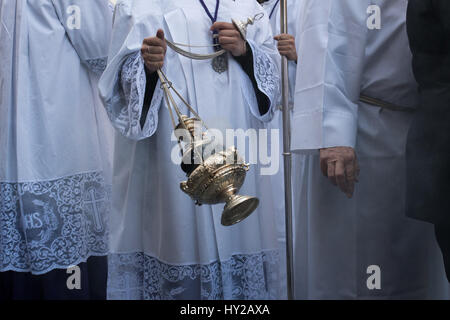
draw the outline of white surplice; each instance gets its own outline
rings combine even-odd
[[[98,95],[97,85],[100,74],[106,66],[109,38],[112,26],[112,12],[107,1],[57,0],[19,0],[0,2],[0,234],[0,271],[30,272],[34,274],[42,274],[57,268],[65,268],[85,261],[91,256],[107,255],[107,226],[109,175],[112,129]]]
[[[405,218],[405,168],[404,161],[406,138],[412,113],[393,111],[359,102],[359,95],[363,94],[401,106],[413,108],[418,105],[417,87],[411,71],[411,59],[405,25],[407,0],[312,0],[305,3],[306,16],[298,26],[299,58],[294,108],[292,148],[300,152],[294,159],[294,169],[296,221],[295,225],[296,281],[296,298],[323,299],[406,299],[447,298],[447,285],[431,225]],[[350,200],[324,177],[320,170],[318,153],[314,150],[334,146],[347,146],[356,148],[361,169],[360,180],[356,187],[354,197]]]
[[[138,0],[117,2],[109,64],[100,82],[100,91],[111,119],[117,130],[114,164],[113,211],[109,283],[108,294],[110,299],[245,299],[278,297],[277,254],[273,212],[271,196],[260,193],[259,166],[253,165],[239,194],[256,195],[261,201],[259,208],[246,220],[232,227],[224,227],[219,222],[224,205],[198,206],[178,188],[180,182],[186,180],[186,174],[171,159],[172,150],[177,150],[177,143],[171,140],[173,130],[169,113],[158,81],[144,126],[140,124],[146,81],[143,61],[140,52],[143,39],[155,35],[158,28],[164,29],[166,37],[174,42],[195,45],[210,45],[212,41],[210,29],[212,23],[198,0],[158,1]],[[248,40],[253,52],[255,76],[259,88],[271,101],[270,112],[260,115],[254,90],[249,78],[240,65],[229,55],[229,70],[221,74],[212,70],[211,61],[194,61],[179,55],[168,48],[164,69],[170,81],[193,106],[210,128],[233,129],[263,128],[263,122],[271,119],[278,95],[279,85],[278,57],[268,19],[266,16],[248,29]],[[231,22],[231,18],[246,19],[263,11],[256,1],[221,1],[217,20]],[[213,48],[191,48],[197,53],[211,53]],[[214,12],[216,1],[206,0],[209,10]],[[187,109],[180,103],[183,113]]]

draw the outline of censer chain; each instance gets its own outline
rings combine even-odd
[[[189,45],[174,43],[169,40],[166,39],[166,42],[169,47],[179,54],[185,57],[196,60],[208,60],[213,59],[226,53],[226,51],[222,49],[212,54],[199,54],[190,52],[180,48],[179,46],[192,47],[215,47],[218,45],[204,46],[199,46]]]
[[[200,119],[201,123],[206,127],[202,120],[198,115],[187,102],[181,96],[173,87],[171,82],[167,78],[167,77],[161,69],[158,69],[157,71],[162,87],[164,91],[164,94],[174,129],[176,131],[176,123],[174,118],[173,111],[174,110],[178,117],[180,123],[183,129],[189,132],[188,128],[187,128],[185,123],[173,97],[170,92],[170,89],[177,93],[177,94],[191,111]],[[192,149],[197,155],[200,160],[203,161],[203,157],[195,147],[194,142],[195,138],[193,137],[192,143]],[[183,152],[183,148],[178,140],[179,149]]]
[[[167,87],[167,89],[172,89],[175,93],[186,106],[189,110],[191,112],[195,115],[194,116],[198,118],[205,129],[209,129],[205,123],[203,121],[199,115],[190,105],[178,91],[174,88],[172,84],[168,79],[164,72],[160,69],[158,71],[158,75],[160,75],[160,79],[161,83]],[[179,115],[180,114],[178,110],[177,115]],[[175,105],[174,101],[171,102]]]

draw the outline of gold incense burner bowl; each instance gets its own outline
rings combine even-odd
[[[225,205],[221,220],[222,225],[229,226],[239,223],[250,215],[259,206],[259,199],[255,197],[243,196],[237,194],[244,183],[247,171],[249,170],[249,165],[243,162],[235,148],[231,147],[225,151],[218,152],[210,156],[190,174],[187,181],[181,182],[180,186],[182,191],[189,195],[198,205],[207,204],[214,204],[225,203]]]

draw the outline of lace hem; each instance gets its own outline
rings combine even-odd
[[[252,50],[254,58],[254,66],[255,78],[257,82],[258,88],[262,92],[268,97],[271,103],[271,110],[273,110],[276,104],[279,95],[281,78],[274,62],[267,53],[262,50],[251,41],[253,40],[247,40]],[[256,101],[256,99],[251,99]]]
[[[94,172],[75,175],[50,181],[19,183],[0,183],[0,271],[30,272],[34,274],[43,274],[55,269],[66,268],[84,261],[90,256],[102,256],[108,253],[108,240],[107,217],[109,210],[109,194],[101,172]]]
[[[279,251],[269,251],[255,254],[238,254],[225,261],[218,261],[208,264],[182,265],[172,265],[164,263],[153,257],[140,252],[124,254],[110,254],[109,259],[108,299],[115,300],[200,300],[243,300],[277,299],[279,295]]]
[[[119,82],[118,91],[114,96],[111,101],[106,103],[106,109],[116,128],[125,136],[131,139],[138,140],[152,136],[156,132],[158,121],[158,113],[163,97],[163,92],[160,86],[160,82],[157,83],[149,109],[147,117],[143,128],[141,128],[140,120],[142,115],[142,108],[144,104],[146,84],[146,75],[144,62],[139,51],[127,57],[121,69]],[[111,106],[120,106],[120,111],[115,115]]]
[[[107,63],[107,58],[99,58],[97,59],[90,59],[86,61],[86,63],[91,71],[98,75],[101,75],[104,71],[106,69]]]

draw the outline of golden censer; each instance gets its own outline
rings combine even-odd
[[[240,222],[249,216],[259,206],[259,199],[255,197],[239,195],[238,192],[244,183],[246,174],[250,167],[239,155],[235,147],[231,147],[224,151],[221,145],[215,145],[213,140],[207,137],[207,127],[195,111],[172,85],[163,72],[158,69],[158,73],[174,128],[174,132],[182,154],[181,168],[187,175],[188,179],[180,184],[181,190],[187,194],[199,205],[207,204],[209,205],[225,203],[221,219],[222,226],[231,226]],[[191,118],[181,113],[172,95],[171,90],[175,93],[191,112],[195,116]],[[178,121],[175,121],[175,113]]]
[[[220,145],[215,145],[213,140],[207,137],[207,127],[196,112],[173,86],[162,70],[157,70],[174,129],[182,155],[181,169],[187,174],[188,179],[180,184],[181,190],[191,197],[199,205],[207,204],[211,205],[225,203],[221,219],[222,226],[231,226],[242,221],[255,211],[259,204],[259,199],[255,197],[239,195],[238,193],[244,183],[246,174],[249,170],[250,166],[243,161],[235,147],[231,147],[226,150]],[[206,46],[196,46],[174,43],[166,38],[167,45],[179,54],[191,59],[200,60],[214,59],[227,54],[223,49],[211,54],[197,54],[181,49],[180,46],[189,47],[208,47]],[[263,14],[261,13],[245,21],[231,20],[245,41],[246,40],[247,26],[262,18]],[[170,91],[173,91],[194,116],[190,118],[181,113]],[[207,152],[213,150],[214,152]]]

